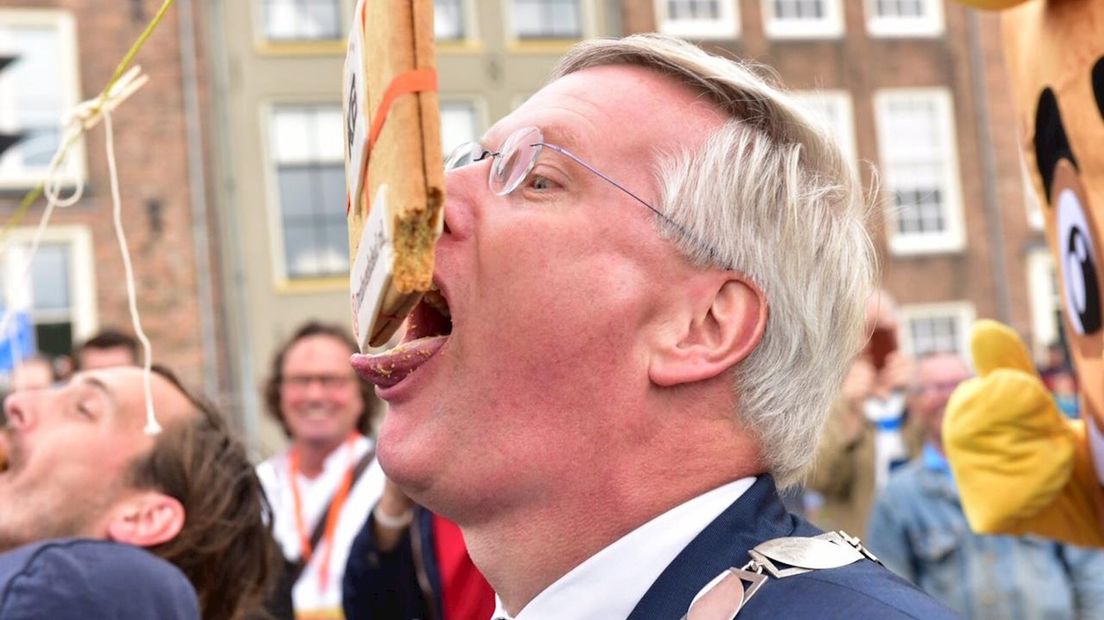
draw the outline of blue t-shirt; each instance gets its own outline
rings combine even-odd
[[[101,540],[79,539],[56,539],[31,544],[0,554],[0,620],[35,619],[48,618],[52,620],[117,619],[197,620],[199,616],[197,597],[193,587],[181,571],[171,564],[136,546]]]

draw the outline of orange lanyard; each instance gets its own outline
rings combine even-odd
[[[323,551],[322,562],[319,571],[319,592],[325,592],[328,586],[330,558],[332,551],[332,541],[338,518],[350,491],[354,467],[353,448],[357,435],[353,432],[346,441],[348,466],[341,482],[333,497],[328,512],[322,517],[326,520],[321,544]],[[310,538],[305,522],[298,482],[299,466],[299,452],[293,448],[290,455],[289,463],[296,524],[300,540],[301,559],[305,564],[310,562],[313,551],[311,547]]]

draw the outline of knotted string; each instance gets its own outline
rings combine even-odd
[[[113,210],[114,228],[124,265],[130,317],[135,333],[142,346],[144,355],[143,378],[146,412],[145,433],[153,435],[161,431],[153,406],[151,377],[152,369],[152,346],[142,327],[137,305],[135,280],[130,254],[121,219],[121,201],[114,147],[111,112],[149,81],[148,76],[142,75],[140,67],[136,66],[113,79],[108,89],[96,98],[83,102],[74,108],[66,122],[63,136],[49,166],[47,178],[40,188],[47,201],[43,214],[33,236],[30,248],[20,279],[20,287],[25,290],[29,286],[32,265],[43,235],[55,208],[67,208],[79,202],[86,184],[83,178],[78,178],[72,193],[66,197],[61,196],[65,179],[62,170],[70,149],[82,135],[103,120],[105,131],[105,147],[108,164]],[[15,311],[9,303],[0,322],[0,334],[6,334]],[[18,347],[12,346],[13,356],[18,357]]]

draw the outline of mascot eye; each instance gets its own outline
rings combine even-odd
[[[1058,247],[1061,258],[1061,272],[1064,282],[1065,308],[1071,324],[1079,335],[1091,334],[1100,330],[1102,321],[1100,292],[1092,234],[1076,192],[1065,188],[1058,197]]]

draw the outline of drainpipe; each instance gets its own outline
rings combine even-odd
[[[192,229],[197,279],[197,296],[201,337],[204,388],[207,395],[217,395],[219,390],[219,359],[215,332],[214,303],[212,291],[207,199],[203,152],[202,128],[200,119],[193,10],[191,0],[178,0],[179,32],[187,149],[189,188],[192,205]]]
[[[996,164],[991,135],[984,58],[981,45],[979,19],[976,10],[967,10],[967,35],[969,47],[971,80],[973,84],[973,94],[979,151],[981,156],[983,188],[983,202],[990,259],[996,287],[995,294],[996,318],[1007,324],[1011,323],[1011,307],[1005,259],[1005,247],[1000,207],[996,187]]]
[[[245,303],[238,293],[245,289],[241,243],[222,243],[220,271],[230,284],[222,288],[231,360],[229,366],[230,390],[240,415],[239,423],[243,438],[254,453],[259,448],[258,405],[256,395],[251,387],[242,390],[242,385],[250,386],[254,376]],[[230,126],[227,116],[228,64],[227,53],[221,35],[223,31],[221,0],[213,0],[207,4],[210,83],[214,104],[212,112],[218,131],[214,132],[212,146],[218,154],[214,161],[225,168],[226,179],[218,178],[221,183],[219,204],[234,205],[232,153],[226,128]],[[202,161],[201,127],[198,121],[198,97],[196,97],[194,19],[190,0],[179,0],[183,48],[185,40],[191,53],[186,55],[191,71],[185,71],[185,75],[191,75],[192,102],[196,107],[193,144],[197,163]],[[221,240],[240,240],[238,222],[233,210],[224,209],[225,216],[219,220]],[[204,198],[202,235],[197,233],[197,239],[203,238],[203,250],[196,253],[208,260],[206,218],[208,214]],[[213,304],[207,302],[203,308],[210,316],[213,312]],[[198,163],[192,167],[200,172],[200,187],[202,187],[202,165]],[[204,278],[209,278],[209,262],[203,269]],[[211,284],[206,280],[206,293],[210,300]],[[210,344],[214,347],[214,335],[212,331]],[[194,127],[189,122],[189,136]],[[201,190],[197,190],[199,196],[205,197]],[[213,328],[213,315],[209,325]]]

